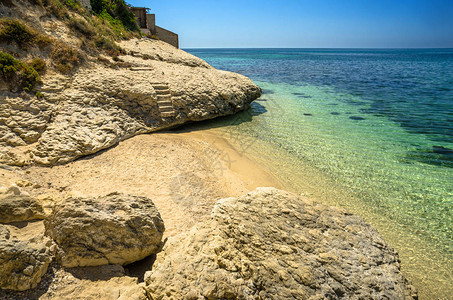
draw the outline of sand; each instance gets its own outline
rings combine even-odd
[[[166,227],[166,236],[174,235],[188,229],[198,222],[208,218],[213,204],[219,199],[229,197],[237,197],[262,186],[283,187],[280,181],[261,166],[241,154],[224,139],[211,130],[202,131],[157,133],[137,136],[122,142],[117,146],[97,154],[63,165],[49,168],[33,167],[26,170],[24,177],[35,185],[42,186],[38,188],[25,188],[32,196],[47,195],[54,199],[62,199],[68,196],[92,196],[105,195],[112,192],[118,192],[149,197],[154,202],[162,216]]]
[[[209,218],[211,209],[216,201],[222,198],[242,196],[257,187],[268,186],[283,188],[283,184],[267,170],[245,156],[214,129],[208,129],[189,132],[168,132],[140,135],[121,142],[117,146],[61,166],[47,167],[34,166],[26,169],[14,168],[0,168],[0,186],[7,187],[21,180],[30,186],[20,187],[21,191],[37,198],[51,209],[51,205],[69,196],[94,196],[105,195],[112,192],[119,192],[149,197],[155,204],[162,216],[166,229],[164,238],[186,231],[194,225]],[[142,261],[126,269],[128,276],[123,276],[120,270],[88,268],[77,268],[73,270],[66,270],[53,264],[50,271],[44,277],[38,288],[22,293],[0,293],[0,298],[10,299],[23,298],[58,299],[70,299],[76,293],[88,299],[112,299],[111,294],[120,294],[129,299],[141,299],[143,295],[138,283],[143,280],[143,274],[152,264],[153,259]],[[30,222],[26,227],[8,225],[13,235],[25,239],[41,234],[44,230],[43,221]],[[105,275],[98,281],[100,273]]]

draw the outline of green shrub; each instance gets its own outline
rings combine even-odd
[[[81,8],[81,3],[77,0],[61,0],[61,3],[66,6],[74,10],[77,10]]]
[[[80,33],[89,38],[95,36],[96,32],[92,25],[87,22],[83,19],[71,17],[68,22],[69,26]]]
[[[46,36],[35,31],[20,21],[15,19],[0,19],[0,39],[9,43],[16,42],[21,49],[26,49],[30,46],[35,44],[40,47],[44,47],[52,43],[52,39]]]
[[[38,72],[32,67],[16,59],[12,56],[4,52],[0,52],[0,74],[2,78],[9,86],[10,90],[14,92],[18,92],[24,90],[28,92],[32,91],[37,83],[41,82]]]
[[[112,40],[103,36],[98,36],[95,41],[96,48],[103,49],[108,55],[113,56],[117,56],[123,53],[125,51],[120,47]]]
[[[69,15],[67,7],[59,1],[57,0],[42,0],[43,5],[46,10],[48,14],[53,15],[59,19],[63,19],[69,17]]]
[[[44,98],[44,96],[40,91],[36,91],[36,93],[35,94],[38,99],[40,99]]]
[[[44,60],[40,58],[35,58],[28,62],[28,65],[38,72],[40,74],[44,74],[46,70],[46,64]]]
[[[57,70],[64,74],[67,74],[74,70],[82,61],[82,58],[80,53],[74,49],[66,45],[61,43],[57,43],[54,47],[52,51],[50,56]]]
[[[110,21],[115,20],[119,21],[122,27],[130,31],[139,31],[138,25],[134,13],[130,12],[128,7],[124,0],[91,0],[92,11],[97,15],[101,17]],[[112,26],[118,26],[118,24],[113,23]]]
[[[43,4],[41,0],[27,0],[32,4],[42,6],[43,6]]]
[[[0,22],[2,28],[0,32],[0,39],[5,41],[9,43],[16,42],[21,48],[25,48],[32,43],[36,33],[19,21],[14,19],[2,19]]]

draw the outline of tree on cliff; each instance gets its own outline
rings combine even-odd
[[[138,31],[139,29],[134,15],[129,9],[127,5],[124,0],[91,0],[91,4],[93,13],[107,19],[116,19],[120,21],[126,28],[132,31]]]

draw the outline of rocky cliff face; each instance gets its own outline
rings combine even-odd
[[[103,63],[94,60],[71,77],[49,73],[44,79],[44,85],[40,88],[43,98],[39,99],[11,93],[5,90],[0,91],[0,162],[12,165],[24,165],[32,163],[50,165],[66,163],[79,157],[91,154],[110,147],[123,140],[138,134],[151,132],[193,121],[199,121],[235,113],[248,108],[251,102],[261,95],[261,90],[249,79],[240,75],[214,69],[202,60],[160,41],[148,39],[122,41],[121,45],[128,55],[120,56],[121,62],[117,63],[108,58],[103,58]]]

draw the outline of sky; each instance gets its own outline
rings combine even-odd
[[[156,13],[156,25],[160,26],[179,34],[180,48],[389,48],[453,48],[453,0],[260,0],[233,0],[229,1],[219,0],[163,0],[159,1],[149,0],[126,0],[130,5],[150,8],[152,13]]]

